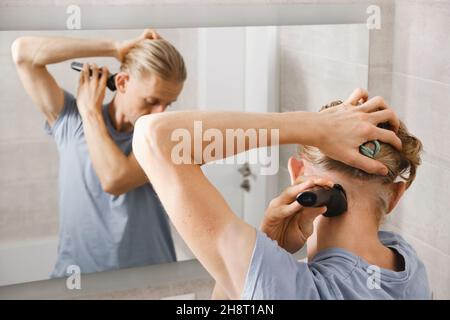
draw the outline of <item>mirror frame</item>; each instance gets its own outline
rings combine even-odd
[[[291,4],[250,4],[246,5],[232,4],[191,4],[154,4],[133,6],[132,4],[124,6],[118,5],[45,5],[43,0],[20,5],[14,5],[14,1],[5,1],[0,4],[0,30],[75,30],[67,25],[68,18],[73,14],[74,10],[80,10],[80,28],[76,28],[76,30],[139,29],[151,27],[156,28],[226,27],[249,26],[294,25],[338,24],[357,24],[366,23],[369,16],[368,11],[369,4],[365,3],[340,4],[316,3],[311,2]],[[122,19],[126,17],[133,19]]]

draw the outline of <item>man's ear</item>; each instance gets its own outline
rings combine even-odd
[[[387,214],[388,214],[393,210],[404,193],[406,189],[406,184],[403,182],[395,182],[392,188],[392,193],[389,204],[389,209],[388,207]]]
[[[129,79],[129,74],[125,72],[119,72],[115,77],[115,82],[117,90],[118,91],[122,93],[125,93],[127,85],[127,83]]]
[[[302,159],[298,159],[293,156],[291,156],[288,161],[288,170],[290,175],[291,183],[292,184],[294,184],[298,178],[304,174],[304,163]]]

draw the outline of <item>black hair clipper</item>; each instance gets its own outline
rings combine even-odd
[[[115,91],[116,89],[115,82],[115,78],[116,74],[111,74],[107,80],[107,84],[106,85],[111,91]],[[74,70],[78,71],[82,71],[83,67],[84,64],[79,62],[72,62],[71,64],[71,68]],[[90,69],[90,76],[92,76],[92,72]],[[99,71],[99,76],[101,76],[101,71]]]
[[[331,188],[317,187],[299,194],[296,199],[302,206],[307,207],[317,207],[326,206],[327,210],[322,216],[329,217],[334,217],[342,214],[347,211],[347,200],[345,192],[341,185],[336,184]]]

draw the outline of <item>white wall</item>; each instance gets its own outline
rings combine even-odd
[[[416,180],[406,193],[398,208],[389,218],[387,227],[401,233],[413,246],[426,265],[434,296],[438,299],[450,299],[450,214],[449,186],[450,176],[450,119],[449,115],[450,105],[450,43],[447,38],[450,27],[450,2],[445,1],[416,0],[412,1],[396,0],[392,37],[393,54],[391,58],[392,64],[392,89],[391,104],[405,122],[410,130],[421,139],[424,145],[423,164],[419,167]]]
[[[324,105],[334,100],[344,99],[357,87],[367,88],[368,82],[368,60],[369,32],[365,25],[318,25],[299,28],[288,26],[280,27],[280,106],[282,112],[301,110],[317,112]],[[296,146],[281,146],[279,185],[280,191],[290,184],[289,175],[287,169],[287,162],[290,156],[296,153]]]

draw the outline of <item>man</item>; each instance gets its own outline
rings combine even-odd
[[[57,261],[51,277],[61,277],[67,275],[67,266],[77,265],[82,273],[86,273],[175,261],[176,257],[167,216],[147,177],[138,164],[132,150],[133,125],[141,115],[163,112],[180,94],[187,75],[183,59],[176,49],[152,30],[145,30],[137,39],[121,42],[110,40],[93,40],[66,38],[22,37],[15,40],[12,46],[12,55],[20,78],[27,92],[46,118],[45,129],[55,140],[60,155],[59,185],[60,229]],[[85,65],[81,74],[77,98],[59,86],[47,69],[47,65],[76,58],[106,56],[117,58],[121,63],[121,70],[115,77],[117,92],[110,103],[103,104],[108,71],[95,65]],[[88,66],[93,74],[90,78]]]
[[[365,90],[356,90],[346,102],[318,113],[304,112],[270,113],[220,112],[174,112],[142,117],[135,123],[136,133],[133,139],[133,147],[138,161],[151,180],[174,225],[194,254],[215,280],[222,294],[233,299],[416,299],[430,298],[430,294],[424,266],[411,247],[396,234],[383,234],[379,239],[377,234],[378,208],[390,212],[414,177],[421,143],[405,132],[395,114],[381,97],[369,99]],[[313,165],[304,170],[301,162],[291,160],[289,166],[292,180],[297,182],[270,203],[267,216],[272,217],[262,228],[293,252],[299,249],[310,235],[317,246],[308,246],[308,253],[315,256],[313,265],[299,263],[273,240],[241,219],[233,212],[220,193],[206,177],[199,166],[208,162],[222,159],[250,149],[279,143],[284,144],[297,144],[319,148],[322,154],[348,166],[366,171],[371,180],[365,182]],[[170,133],[181,128],[193,135],[196,121],[202,121],[203,130],[214,129],[223,139],[222,144],[215,144],[215,149],[222,147],[223,152],[216,152],[212,159],[198,159],[192,147],[185,149],[187,154],[182,164],[172,161],[172,152],[176,145],[170,138]],[[295,200],[299,193],[317,186],[330,187],[335,183],[341,184],[348,194],[348,210],[342,215],[330,218],[317,217],[327,211],[326,207],[305,209]],[[278,130],[279,140],[256,139],[256,144],[246,143],[230,148],[233,144],[226,133],[229,130]],[[372,290],[367,285],[369,264],[378,267],[384,279],[381,290]],[[381,144],[380,157],[372,158],[359,153],[360,145],[375,139]],[[382,195],[386,205],[380,206],[376,195]],[[318,219],[317,232],[313,235],[313,220]],[[203,144],[199,154],[210,148],[210,144]],[[389,122],[390,130],[377,126]],[[412,169],[409,178],[402,174],[408,169]],[[409,181],[397,183],[398,177]],[[306,182],[300,183],[305,172]],[[392,158],[402,161],[385,161]],[[381,156],[388,151],[389,157]]]

